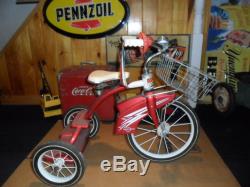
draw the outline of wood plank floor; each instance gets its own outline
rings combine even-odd
[[[138,187],[149,187],[153,186],[164,187],[168,186],[169,187],[201,187],[220,187],[224,186],[229,187],[235,187],[240,186],[239,184],[214,148],[202,129],[200,135],[198,143],[198,148],[192,151],[185,157],[173,162],[167,163],[150,163],[149,170],[145,176],[140,176],[139,173],[133,172],[103,172],[100,167],[100,162],[103,160],[108,160],[112,161],[114,155],[119,155],[124,156],[129,160],[140,160],[141,158],[136,155],[128,145],[125,138],[122,136],[113,135],[113,125],[102,125],[98,136],[91,140],[84,154],[88,166],[82,179],[76,186],[83,187],[96,187],[117,186],[121,187],[125,186]],[[27,157],[18,167],[4,184],[7,187],[28,187],[40,187],[45,186],[34,174],[31,167],[31,160],[32,154],[30,153]],[[46,142],[49,140],[55,140],[62,129],[61,121],[58,121],[40,143]]]

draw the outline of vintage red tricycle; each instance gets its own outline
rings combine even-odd
[[[143,72],[140,80],[129,83],[125,80],[129,77],[129,73],[125,71],[124,53],[126,47],[143,47],[148,41],[146,36],[139,38],[132,37],[121,38],[120,72],[112,72],[101,70],[97,70],[91,73],[88,77],[88,81],[100,88],[104,89],[118,80],[119,84],[109,91],[101,94],[99,98],[88,108],[76,111],[65,115],[64,123],[65,128],[61,134],[59,141],[53,141],[40,146],[35,150],[33,158],[33,169],[37,176],[44,182],[50,185],[59,186],[68,186],[77,183],[83,175],[85,168],[83,153],[89,137],[93,137],[97,134],[100,124],[98,117],[95,112],[98,107],[104,100],[113,95],[129,89],[142,88],[141,94],[132,98],[128,99],[117,104],[117,109],[118,113],[114,133],[121,135],[126,135],[129,143],[135,153],[146,159],[159,162],[170,161],[177,159],[187,154],[195,144],[199,133],[199,122],[195,113],[188,105],[180,101],[181,95],[178,95],[175,89],[166,89],[166,84],[154,89],[152,75],[154,70],[159,78],[167,84],[175,86],[178,88],[188,87],[188,78],[195,79],[189,75],[183,76],[183,73],[187,73],[188,68],[184,65],[185,69],[181,74],[179,69],[184,69],[180,62],[172,57],[169,52],[172,43],[169,40],[162,37],[160,41],[151,44],[157,51],[147,58],[144,63]],[[204,88],[204,79],[202,82],[202,88]],[[206,87],[206,93],[210,88]],[[208,84],[212,83],[209,80]],[[178,81],[178,86],[175,85]]]

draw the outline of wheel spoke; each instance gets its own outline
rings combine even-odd
[[[76,169],[77,167],[76,166],[72,167],[68,166],[64,166],[61,168],[63,168]]]
[[[151,151],[150,150],[155,141],[157,137],[158,136],[155,136],[147,151]]]
[[[48,173],[52,174],[54,171],[54,169],[53,169]]]
[[[162,144],[162,140],[163,138],[161,136],[160,142],[158,148],[157,154],[161,153],[160,152],[161,144]]]
[[[151,116],[149,114],[148,116],[152,121],[153,123],[153,120]]]
[[[177,145],[176,145],[167,137],[165,137],[167,140],[168,141],[178,150],[179,149]]]
[[[147,131],[142,133],[135,136],[135,138],[137,138],[144,135],[151,133],[155,133],[155,131],[151,130],[153,131]]]
[[[171,125],[169,126],[173,126],[178,122],[185,116],[186,116],[185,112],[182,116]]]
[[[166,117],[166,107],[165,107],[161,110],[164,110],[163,113],[164,114],[162,120],[163,121],[165,121]]]
[[[174,115],[178,108],[176,107],[175,109],[169,116],[166,120],[163,120],[167,122],[170,118]]]
[[[52,166],[54,164],[50,164],[44,161],[41,162],[46,165],[44,168],[45,169]]]
[[[164,143],[167,153],[169,153],[168,144],[167,146],[166,138],[162,138],[164,139]]]
[[[60,168],[57,172],[56,176],[58,177],[60,172]]]
[[[55,158],[52,150],[50,150],[53,161],[54,162],[55,162]]]
[[[160,120],[161,122],[159,115],[158,110],[156,110],[156,114],[159,122]]]
[[[73,159],[69,160],[71,159],[64,159],[64,161],[68,162],[66,161],[70,162],[75,161]]]
[[[185,144],[187,141],[186,141],[172,133],[170,133],[171,135],[175,137],[175,138],[179,140]]]
[[[154,126],[154,123],[148,121],[144,119],[142,121]]]
[[[190,132],[173,132],[175,133],[171,133],[169,134],[176,135],[190,135],[192,133]]]
[[[139,127],[137,129],[148,132],[156,132],[156,129],[152,130],[147,129]]]
[[[67,160],[65,159],[69,156],[66,152],[65,155],[63,159],[66,161],[73,161],[71,160]]]
[[[47,152],[44,156],[48,158],[51,158],[54,162],[54,158],[52,156],[48,155],[47,156]]]
[[[140,146],[143,145],[148,142],[152,140],[156,137],[157,137],[157,135],[147,140],[140,144],[139,143]]]
[[[64,167],[63,168],[68,170],[71,175],[73,175],[72,171],[69,169],[70,168],[64,165]]]
[[[62,171],[63,170],[59,170],[59,172],[63,177],[67,177],[66,176]]]
[[[175,124],[173,125],[172,123],[171,127],[184,126],[193,124],[191,123],[178,123],[180,124]]]
[[[159,121],[162,121],[162,117],[163,113],[162,110],[156,110],[159,111]]]

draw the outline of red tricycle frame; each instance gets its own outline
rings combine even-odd
[[[110,72],[99,70],[92,72],[88,77],[89,82],[100,85],[101,83],[104,89],[108,81],[120,80],[120,84],[99,96],[89,108],[82,108],[71,117],[73,118],[60,135],[60,140],[47,143],[38,147],[35,152],[33,158],[33,167],[34,171],[41,180],[50,185],[57,186],[69,186],[78,182],[83,175],[85,167],[83,154],[89,138],[96,135],[100,125],[95,113],[98,107],[108,98],[128,89],[141,88],[143,89],[142,93],[137,96],[123,101],[117,104],[118,114],[114,130],[114,134],[126,135],[128,139],[129,144],[136,153],[144,158],[159,162],[171,161],[179,158],[187,154],[195,144],[199,133],[199,122],[195,113],[190,107],[180,101],[181,96],[177,97],[176,90],[170,89],[171,90],[159,89],[167,86],[155,88],[153,84],[152,73],[149,69],[151,66],[152,59],[160,57],[168,58],[170,45],[168,39],[162,38],[154,46],[158,52],[152,54],[145,62],[141,79],[127,84],[128,73],[125,72],[124,53],[124,47],[130,46],[137,47],[141,47],[150,40],[145,35],[141,35],[141,39],[131,38],[123,38],[121,53],[120,72]]]

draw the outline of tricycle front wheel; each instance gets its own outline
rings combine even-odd
[[[72,145],[62,142],[58,141],[54,141],[40,146],[37,148],[33,157],[33,164],[32,162],[33,169],[36,174],[41,180],[47,184],[54,186],[70,186],[78,182],[82,176],[85,170],[84,161],[82,154]]]
[[[160,122],[158,128],[156,128],[150,116],[145,117],[140,123],[134,133],[127,135],[129,143],[134,151],[139,155],[147,159],[154,161],[162,162],[167,161],[171,161],[179,158],[187,154],[195,144],[198,137],[199,131],[199,122],[197,117],[190,107],[178,101],[172,103],[161,108],[157,110],[157,114]]]

